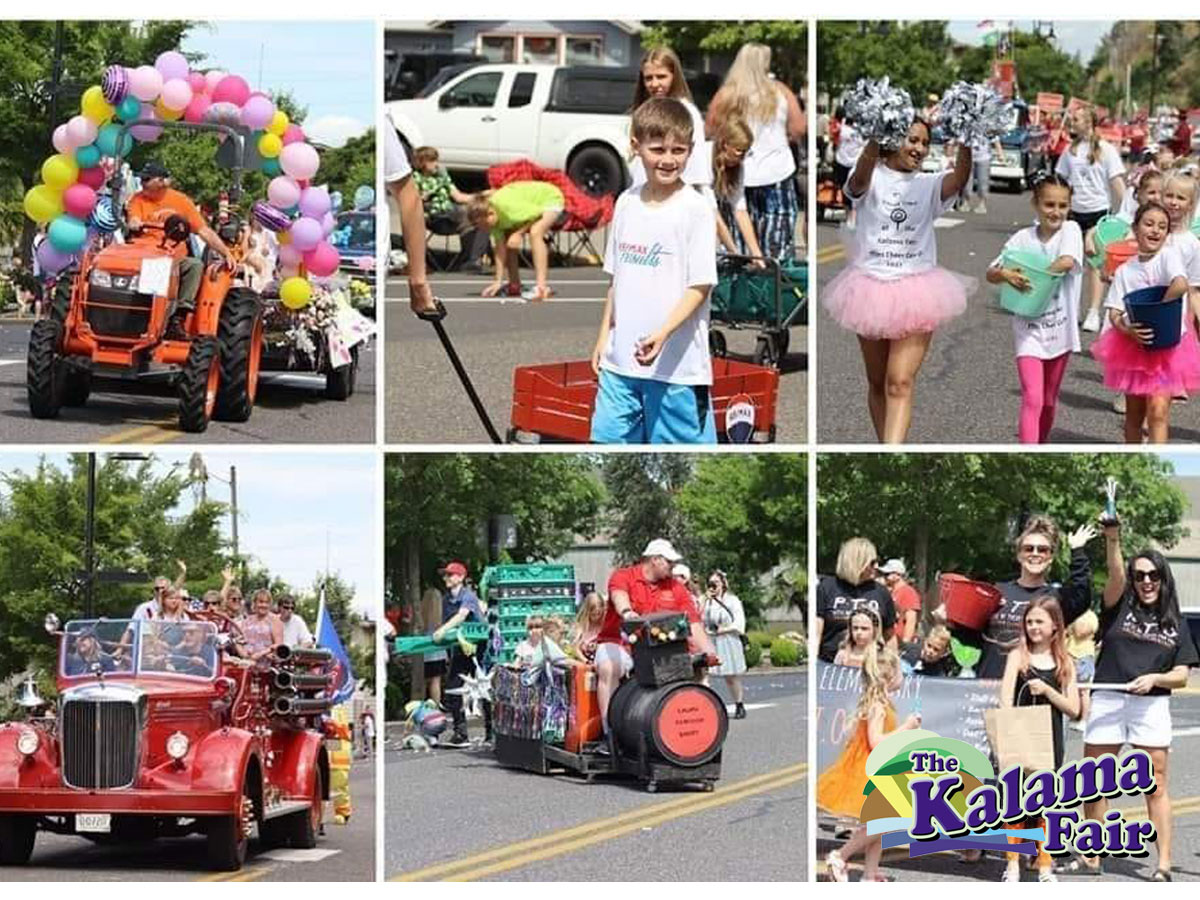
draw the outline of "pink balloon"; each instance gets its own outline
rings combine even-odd
[[[301,127],[294,123],[289,123],[282,137],[282,142],[284,146],[291,144],[305,141],[305,135]]]
[[[301,197],[301,190],[294,180],[285,176],[279,176],[271,180],[268,186],[268,199],[272,206],[285,211],[296,205]]]
[[[97,139],[98,128],[95,122],[83,115],[76,115],[69,120],[66,126],[67,136],[72,141],[76,148],[82,147],[92,143]]]
[[[63,194],[63,207],[66,213],[79,219],[86,219],[96,205],[97,195],[91,187],[77,182],[66,189]]]
[[[304,254],[304,261],[309,273],[319,277],[326,277],[336,272],[340,261],[339,253],[328,241],[321,241],[317,246]]]
[[[193,92],[187,80],[180,78],[173,78],[164,83],[161,94],[161,100],[165,108],[173,111],[186,110],[193,97]]]
[[[77,182],[79,184],[85,185],[97,191],[103,184],[106,178],[104,169],[100,166],[93,167],[80,170]]]
[[[320,161],[317,151],[310,145],[306,143],[294,143],[284,147],[280,154],[279,159],[282,170],[287,174],[297,179],[310,179],[318,170]]]
[[[189,71],[189,65],[187,59],[181,54],[175,51],[165,51],[156,58],[155,67],[165,82],[174,79],[186,79]]]
[[[298,250],[305,253],[316,247],[322,240],[323,236],[320,221],[307,217],[301,217],[293,222],[289,232],[291,236],[291,244]]]
[[[81,145],[73,143],[70,135],[68,131],[67,122],[56,127],[52,136],[52,143],[56,151],[65,155],[71,155]]]
[[[190,123],[199,123],[204,121],[207,113],[211,105],[211,101],[206,94],[193,93],[192,99],[187,106],[184,112],[184,120]]]
[[[336,219],[332,211],[325,213],[321,220],[323,233],[327,237],[336,228]]]
[[[299,207],[302,215],[319,220],[331,209],[331,201],[327,189],[323,187],[308,187],[301,192],[299,200]]]
[[[145,65],[129,71],[130,93],[138,99],[146,103],[151,103],[158,98],[163,86],[163,79],[161,74],[152,66]]]
[[[129,128],[129,133],[138,141],[148,142],[156,140],[161,134],[163,129],[156,125],[140,125]],[[157,119],[157,115],[153,106],[143,102],[139,115],[139,119]]]
[[[279,262],[282,266],[294,268],[300,264],[303,258],[303,254],[290,244],[284,244],[279,246],[278,255]]]
[[[205,93],[209,90],[204,74],[199,72],[190,72],[186,78],[194,94]]]
[[[207,92],[211,94],[219,82],[225,78],[227,73],[223,71],[214,69],[204,74],[207,87]]]
[[[241,113],[242,123],[249,128],[256,130],[265,128],[273,119],[275,111],[275,105],[271,99],[262,93],[255,93],[250,95],[243,105]]]
[[[230,102],[240,107],[245,103],[251,93],[249,87],[244,79],[236,75],[227,75],[212,89],[212,98],[214,102]]]

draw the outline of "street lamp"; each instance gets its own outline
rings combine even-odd
[[[96,487],[96,454],[88,451],[87,468],[85,533],[85,569],[84,574],[86,619],[94,618],[94,587],[96,579],[94,545],[94,530]],[[107,458],[122,461],[148,461],[152,457],[143,453],[122,452],[109,454]]]

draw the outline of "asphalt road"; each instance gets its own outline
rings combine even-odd
[[[324,399],[324,376],[263,372],[254,411],[247,423],[212,422],[203,434],[188,434],[177,429],[177,401],[174,392],[164,383],[145,383],[134,386],[118,380],[96,379],[86,407],[64,408],[56,419],[38,420],[29,415],[26,397],[26,354],[31,324],[30,320],[0,319],[0,443],[130,443],[143,444],[179,441],[190,443],[369,443],[375,440],[376,344],[372,342],[361,355],[355,393],[345,402]]]
[[[313,850],[280,849],[259,853],[252,838],[246,864],[241,871],[213,873],[204,869],[205,838],[201,835],[159,840],[149,844],[100,846],[78,837],[38,833],[31,862],[26,866],[4,868],[0,880],[30,882],[98,881],[170,881],[243,882],[250,881],[315,882],[374,881],[375,866],[375,762],[355,759],[351,772],[352,815],[347,825],[333,825],[331,811],[327,804],[325,834]]]
[[[431,752],[391,751],[386,754],[385,876],[407,880],[630,881],[807,881],[806,671],[750,676],[746,681],[747,719],[732,720],[724,748],[722,778],[713,794],[686,789],[649,795],[632,781],[601,778],[591,785],[575,775],[542,776],[499,767],[488,751],[435,749]]]
[[[1174,734],[1169,760],[1169,788],[1175,811],[1172,850],[1172,873],[1174,881],[1200,881],[1200,679],[1193,677],[1191,689],[1173,695],[1171,704]],[[996,855],[986,855],[977,863],[965,863],[954,853],[936,854],[912,860],[908,859],[908,847],[885,851],[882,871],[893,879],[901,881],[970,881],[999,882],[1004,869],[1005,861]],[[1104,879],[1087,876],[1059,875],[1061,881],[1080,883],[1148,881],[1155,870],[1156,855],[1153,850],[1146,859],[1106,859]],[[819,813],[817,832],[817,878],[822,881],[828,879],[825,855],[843,842],[834,839],[831,820]],[[1082,757],[1082,734],[1068,729],[1066,760]],[[1144,817],[1145,804],[1125,797],[1114,804],[1126,810],[1126,816]],[[858,880],[862,870],[862,858],[858,857],[850,864],[851,880]],[[1036,881],[1036,873],[1025,873],[1024,881]]]
[[[550,282],[557,295],[549,302],[533,303],[478,298],[491,276],[444,273],[431,275],[434,293],[447,302],[449,314],[444,324],[501,438],[508,429],[511,414],[513,370],[518,366],[588,358],[594,345],[608,280],[599,267],[554,268],[550,269]],[[387,311],[385,331],[385,438],[388,443],[486,443],[488,439],[431,326],[407,313],[407,281],[393,276],[387,283]],[[792,328],[790,352],[783,366],[777,410],[778,442],[797,444],[805,441],[807,397],[807,328]],[[730,356],[748,361],[754,349],[756,331],[725,329]]]
[[[998,307],[998,289],[985,283],[986,268],[1011,234],[1034,221],[1027,192],[1020,195],[991,193],[987,215],[950,212],[940,219],[936,227],[939,265],[980,280],[980,290],[968,301],[968,311],[936,333],[917,380],[913,422],[908,438],[910,443],[1016,443],[1020,397],[1009,314]],[[866,383],[856,336],[836,325],[821,309],[813,311],[817,324],[817,435],[821,443],[875,442],[866,406]],[[1103,386],[1101,368],[1087,351],[1096,334],[1083,332],[1083,353],[1075,354],[1068,365],[1050,441],[1056,443],[1121,443],[1123,418],[1111,408],[1116,395]],[[847,262],[835,223],[818,227],[817,294]],[[1200,398],[1172,406],[1170,439],[1174,442],[1200,441]]]

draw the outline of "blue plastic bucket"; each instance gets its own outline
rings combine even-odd
[[[1179,344],[1181,337],[1183,297],[1164,302],[1163,298],[1167,290],[1166,286],[1153,286],[1131,292],[1125,296],[1124,301],[1130,319],[1134,324],[1150,326],[1154,333],[1153,341],[1145,347],[1153,350],[1168,349]]]
[[[1030,287],[1028,291],[1023,292],[1006,283],[1001,286],[1000,295],[1001,306],[1012,313],[1025,317],[1035,318],[1043,315],[1049,306],[1063,277],[1061,273],[1051,273],[1048,269],[1053,261],[1042,254],[1030,251],[1011,250],[1005,252],[1002,261],[1005,267],[1018,269],[1029,279]]]

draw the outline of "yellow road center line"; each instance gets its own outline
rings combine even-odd
[[[818,262],[831,260],[845,255],[845,247],[840,244],[837,244],[822,248],[818,251],[817,256]]]
[[[248,881],[260,878],[272,869],[270,865],[261,865],[263,866],[245,867],[237,871],[227,872],[218,872],[202,876],[194,880],[201,882],[215,882]]]
[[[164,427],[175,423],[175,417],[151,421],[150,423],[126,429],[100,438],[97,442],[106,444],[115,443],[136,443],[152,434],[159,434]]]
[[[644,807],[605,819],[597,820],[494,849],[478,855],[399,875],[392,879],[398,881],[457,880],[473,880],[562,854],[587,845],[602,842],[639,829],[704,810],[744,799],[755,794],[785,786],[804,778],[808,768],[807,764],[799,764],[747,779],[709,793],[696,794]]]

